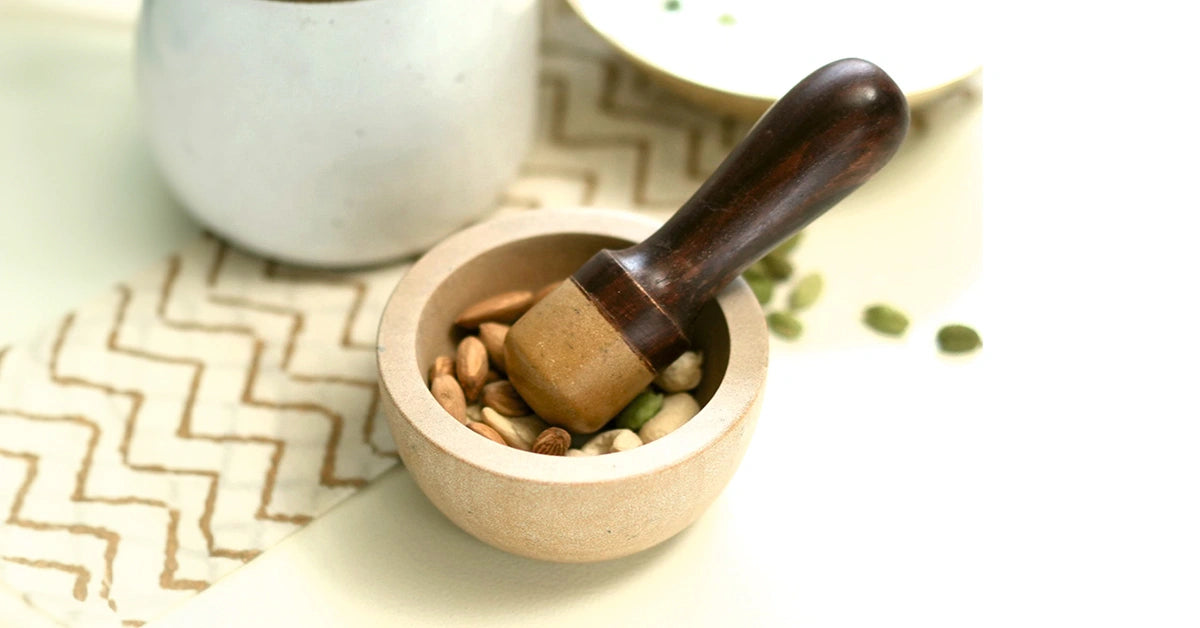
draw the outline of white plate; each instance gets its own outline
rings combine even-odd
[[[568,0],[584,21],[634,61],[659,74],[671,86],[691,96],[727,110],[759,113],[807,74],[828,62],[847,57],[860,57],[879,65],[900,85],[914,107],[978,71],[981,65],[975,14],[959,2],[891,2],[875,0],[852,2],[809,2],[795,0]]]

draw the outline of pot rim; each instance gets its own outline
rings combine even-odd
[[[429,297],[467,260],[515,242],[549,235],[601,235],[639,243],[662,224],[648,217],[623,210],[579,209],[547,209],[495,218],[460,231],[429,250],[398,282],[381,315],[377,336],[377,362],[381,392],[416,433],[449,456],[496,475],[541,484],[584,484],[610,482],[660,471],[687,462],[744,424],[751,414],[765,384],[769,339],[760,305],[747,284],[739,277],[717,295],[716,302],[730,332],[728,361],[722,379],[711,397],[694,418],[666,437],[627,451],[591,457],[544,456],[498,445],[464,428],[444,411],[429,391],[416,355],[416,330]]]

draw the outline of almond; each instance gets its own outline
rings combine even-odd
[[[510,326],[501,323],[485,322],[479,325],[479,337],[485,346],[489,358],[493,366],[500,371],[506,371],[504,342]]]
[[[555,281],[548,284],[539,289],[533,296],[533,303],[539,302],[563,283],[563,279],[558,281]]]
[[[486,350],[480,339],[474,336],[467,336],[458,344],[455,366],[457,380],[461,385],[466,401],[473,402],[477,399],[484,384],[488,373],[488,363]]]
[[[489,368],[486,374],[484,382],[485,385],[498,381],[504,380],[504,376],[494,369]]]
[[[527,451],[531,450],[532,445],[540,433],[550,426],[536,416],[530,415],[519,417],[504,417],[491,408],[484,407],[482,412],[485,423],[496,430],[510,446]]]
[[[489,407],[502,415],[510,417],[523,416],[531,413],[530,409],[510,382],[506,380],[501,380],[484,385],[482,392],[482,402],[484,406]]]
[[[479,422],[472,422],[467,424],[467,427],[473,431],[501,445],[508,446],[507,444],[498,432],[487,424]]]
[[[434,377],[431,386],[431,392],[440,405],[452,416],[460,422],[467,423],[467,408],[463,390],[456,379],[448,374],[442,374]]]
[[[559,456],[565,455],[571,444],[571,435],[565,430],[558,427],[550,427],[540,433],[535,440],[532,446],[532,452],[541,454]]]
[[[448,355],[444,355],[436,357],[430,369],[430,380],[431,382],[439,375],[447,374],[453,376],[455,375],[455,358]]]
[[[470,329],[478,327],[482,322],[495,322],[511,324],[532,305],[533,295],[530,291],[521,290],[502,293],[478,302],[462,311],[455,322],[459,326]]]

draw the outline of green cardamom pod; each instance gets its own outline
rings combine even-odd
[[[790,310],[795,311],[804,309],[812,305],[819,297],[823,289],[823,279],[821,275],[814,273],[805,276],[798,281],[789,295],[788,304]]]
[[[664,395],[647,390],[641,393],[620,412],[615,420],[616,427],[630,429],[635,431],[640,429],[644,424],[656,415],[663,406]]]
[[[803,328],[801,322],[789,312],[781,311],[776,311],[767,315],[766,320],[769,328],[779,336],[789,339],[795,339],[801,335]]]
[[[743,276],[749,277],[751,276],[766,279],[770,278],[770,275],[764,263],[760,259],[750,266],[743,272]]]
[[[774,283],[771,279],[753,274],[748,273],[744,273],[743,277],[747,282],[754,293],[760,304],[766,304],[771,300],[774,290]]]
[[[878,332],[886,335],[897,336],[903,335],[909,323],[908,318],[901,312],[887,305],[877,304],[866,308],[863,315],[863,322],[868,326]]]
[[[970,352],[982,346],[980,335],[973,329],[964,325],[954,324],[942,327],[937,334],[937,342],[940,349],[947,353],[961,353]]]
[[[803,232],[797,232],[772,250],[768,255],[778,257],[786,257],[798,246],[802,239]]]
[[[777,256],[772,253],[767,255],[757,262],[756,265],[761,265],[768,277],[777,280],[784,280],[789,278],[793,273],[793,267],[789,259],[784,255]]]

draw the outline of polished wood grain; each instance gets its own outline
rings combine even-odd
[[[771,107],[700,188],[658,231],[638,245],[616,251],[601,251],[574,274],[572,279],[654,371],[666,366],[688,346],[687,330],[702,305],[756,260],[839,202],[882,168],[896,152],[908,129],[909,111],[903,92],[880,68],[862,59],[846,59],[827,64],[800,82]]]

